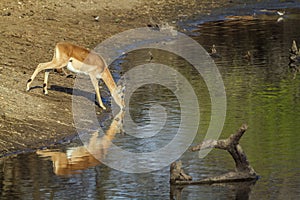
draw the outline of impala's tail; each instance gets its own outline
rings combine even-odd
[[[108,68],[109,67],[105,67],[104,71],[102,73],[102,78],[104,82],[110,91],[111,94],[113,98],[117,104],[122,110],[125,106],[125,104],[122,90],[117,87],[115,81],[114,81],[112,76]]]

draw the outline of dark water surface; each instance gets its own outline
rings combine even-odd
[[[300,74],[295,76],[288,68],[289,49],[293,40],[297,40],[300,45],[300,10],[297,3],[287,3],[274,8],[290,6],[295,8],[285,8],[286,14],[278,21],[279,16],[274,12],[268,12],[260,9],[267,8],[263,5],[241,9],[239,14],[250,17],[243,17],[238,20],[222,20],[228,15],[233,15],[234,11],[214,17],[210,16],[208,21],[201,17],[185,22],[183,28],[210,53],[212,45],[215,45],[219,56],[214,59],[223,79],[226,90],[227,100],[227,112],[225,124],[221,137],[225,138],[236,131],[242,123],[247,123],[249,128],[243,137],[240,143],[248,156],[250,163],[261,177],[255,184],[247,183],[195,186],[187,186],[182,191],[182,199],[300,199],[300,191]],[[110,168],[94,159],[80,146],[80,142],[75,141],[70,144],[59,146],[54,150],[49,150],[10,156],[0,160],[0,199],[170,199],[169,167],[150,173],[133,174],[121,172]],[[137,90],[132,97],[130,104],[130,110],[133,120],[141,126],[150,124],[149,107],[154,103],[158,103],[165,107],[168,118],[162,131],[154,137],[139,139],[126,135],[116,134],[115,124],[109,119],[101,123],[108,135],[103,141],[111,141],[129,151],[136,152],[149,152],[164,146],[173,139],[180,122],[180,104],[172,92],[167,88],[156,85],[145,85]],[[203,80],[185,61],[171,54],[157,50],[151,50],[153,61],[172,66],[185,76],[193,86],[199,99],[201,114],[200,128],[194,142],[202,141],[210,120],[210,108],[211,104],[208,92]],[[220,150],[214,150],[203,159],[199,159],[197,153],[186,152],[181,157],[186,171],[196,179],[225,173],[235,168],[234,164],[229,154]],[[123,71],[146,62],[150,57],[149,50],[143,50],[130,53],[114,64],[122,66]],[[250,58],[245,56],[249,50]],[[255,18],[250,18],[255,11]],[[110,154],[103,151],[103,156]],[[106,142],[101,143],[105,148]],[[113,66],[118,71],[118,66]],[[180,82],[176,87],[180,88]]]

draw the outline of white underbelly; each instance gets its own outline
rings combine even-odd
[[[78,64],[76,63],[77,68],[76,66],[75,68],[73,64],[74,60],[70,61],[72,60],[70,60],[67,65],[67,69],[74,73],[79,74],[83,74],[88,75],[88,72],[86,71],[81,70],[82,67],[79,68]],[[83,63],[82,64],[83,66]]]
[[[73,58],[71,58],[68,63],[67,66],[68,70],[77,74],[83,74],[88,75],[91,71],[95,70],[95,66],[87,65],[82,62],[79,61]]]

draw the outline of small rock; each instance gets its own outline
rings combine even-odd
[[[94,20],[98,22],[100,17],[98,16],[94,16]]]
[[[6,114],[3,112],[0,113],[1,118],[5,120],[6,118]]]
[[[8,11],[8,12],[3,13],[2,16],[11,16],[11,12]]]

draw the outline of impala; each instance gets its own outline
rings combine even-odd
[[[119,105],[121,109],[124,107],[124,100],[121,94],[121,90],[117,87],[115,81],[114,81],[105,61],[102,57],[94,52],[88,50],[82,47],[70,43],[63,42],[57,43],[54,51],[54,55],[52,61],[45,63],[40,63],[35,70],[31,77],[27,82],[27,86],[26,91],[30,91],[30,86],[37,74],[43,70],[45,70],[45,75],[44,79],[43,90],[44,94],[48,94],[47,86],[49,73],[51,69],[63,69],[66,65],[69,70],[75,73],[79,73],[84,74],[89,76],[94,87],[99,104],[101,108],[106,109],[102,101],[98,85],[98,79],[102,79],[107,86],[115,102]]]

